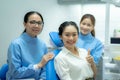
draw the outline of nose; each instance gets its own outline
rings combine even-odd
[[[35,23],[35,27],[39,27],[39,24],[37,23]]]
[[[72,40],[73,40],[73,36],[70,36],[69,39]]]
[[[88,28],[87,24],[86,26],[85,24],[83,28],[85,29]]]

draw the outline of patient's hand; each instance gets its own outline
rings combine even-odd
[[[92,56],[90,54],[90,50],[88,50],[88,54],[86,58],[86,59],[91,65],[94,64],[94,60]]]
[[[45,54],[42,59],[38,65],[39,68],[43,67],[46,63],[54,57],[54,54],[49,52],[50,53]]]

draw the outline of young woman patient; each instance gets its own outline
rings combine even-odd
[[[94,62],[94,60],[92,56],[90,56],[90,52],[89,50],[87,51],[84,49],[76,47],[76,43],[78,39],[79,30],[78,27],[75,22],[69,21],[65,21],[67,22],[64,22],[60,25],[59,30],[59,35],[61,39],[62,40],[64,45],[62,49],[58,55],[56,56],[54,61],[55,69],[60,79],[61,80],[94,80],[96,73],[96,66]]]

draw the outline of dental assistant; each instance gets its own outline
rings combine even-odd
[[[77,43],[77,45],[76,43],[77,47],[84,48],[87,50],[90,49],[90,52],[91,54],[94,58],[95,63],[98,64],[103,52],[103,45],[101,41],[95,37],[95,29],[94,31],[95,25],[95,17],[91,14],[86,14],[84,15],[83,15],[80,21],[80,31]]]

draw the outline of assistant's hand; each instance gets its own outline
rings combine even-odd
[[[88,50],[88,54],[86,58],[86,59],[91,65],[94,64],[94,60],[92,56],[90,54],[90,50]]]
[[[42,59],[38,65],[39,68],[43,67],[46,63],[54,57],[54,54],[52,53],[48,53],[44,55]]]

